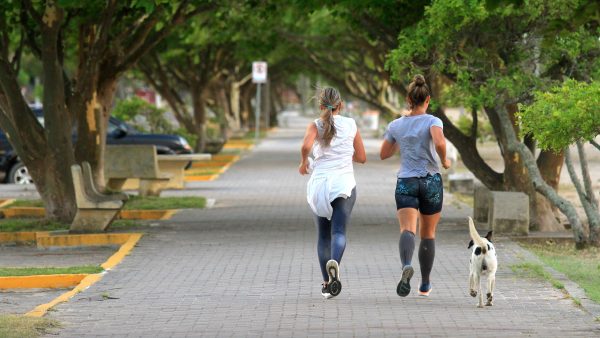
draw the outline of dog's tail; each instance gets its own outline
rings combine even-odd
[[[473,221],[471,217],[469,217],[469,227],[470,235],[473,240],[475,244],[481,248],[483,254],[487,253],[487,245],[483,240],[478,233],[476,229]]]

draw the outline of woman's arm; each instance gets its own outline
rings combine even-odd
[[[397,151],[397,145],[395,142],[393,143],[387,140],[387,139],[383,141],[383,142],[380,149],[380,156],[381,160],[384,160],[394,155]]]
[[[366,154],[362,138],[358,130],[357,131],[353,142],[354,150],[353,161],[360,163],[365,163],[366,161]]]
[[[445,169],[449,169],[451,165],[451,161],[446,158],[446,143],[442,128],[437,126],[431,126],[430,131],[436,151],[441,161],[442,165]]]
[[[303,142],[301,149],[301,162],[299,168],[299,173],[302,175],[308,174],[308,167],[309,163],[308,160],[308,156],[313,146],[315,139],[317,135],[317,129],[314,123],[311,122],[308,126],[306,130]]]

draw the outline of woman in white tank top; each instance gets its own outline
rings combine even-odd
[[[366,155],[361,136],[353,119],[339,115],[343,105],[338,91],[333,88],[323,88],[318,97],[321,117],[308,125],[301,150],[301,163],[298,171],[303,175],[311,173],[311,177],[307,185],[307,201],[313,212],[318,234],[317,250],[321,271],[323,276],[322,295],[326,298],[337,296],[341,290],[341,283],[339,279],[339,266],[346,244],[346,228],[356,197],[356,184],[353,172],[353,162],[366,163]],[[313,149],[314,163],[309,162],[309,152]]]

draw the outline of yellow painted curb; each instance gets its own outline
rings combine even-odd
[[[41,317],[45,315],[49,309],[58,304],[67,301],[75,295],[83,291],[91,286],[101,279],[104,273],[98,274],[91,274],[86,276],[76,287],[69,291],[61,295],[50,302],[45,304],[40,305],[31,311],[25,314],[25,316],[30,317]]]
[[[179,211],[178,209],[169,209],[167,210],[121,210],[119,214],[119,218],[122,219],[147,220],[163,220],[170,219],[173,215]]]
[[[45,217],[45,209],[38,207],[13,207],[7,208],[1,210],[5,218],[29,217],[37,218],[41,218]]]
[[[126,242],[121,245],[120,249],[102,264],[100,266],[106,270],[110,270],[122,261],[124,257],[128,255],[135,246],[139,240],[144,235],[140,233],[135,233],[130,235]]]
[[[2,208],[13,203],[14,201],[14,199],[0,199],[0,208]]]
[[[0,243],[25,242],[35,242],[38,236],[47,236],[50,232],[0,232]]]
[[[59,235],[37,236],[37,248],[63,247],[86,246],[121,245],[127,241],[130,235],[126,233],[111,233],[107,234],[92,234],[70,235]]]
[[[45,315],[49,309],[62,302],[66,302],[75,295],[87,289],[101,279],[106,272],[96,274],[91,274],[86,277],[73,289],[61,295],[48,303],[40,305],[31,311],[25,314],[25,316],[32,317],[41,317]],[[118,264],[128,255],[135,246],[143,234],[139,233],[132,233],[130,234],[123,234],[128,236],[127,240],[121,245],[120,249],[101,265],[101,267],[108,271],[115,267]]]
[[[211,161],[222,161],[233,162],[239,160],[240,156],[238,155],[216,154],[218,155],[212,155]]]
[[[219,175],[194,175],[192,176],[187,176],[185,177],[185,181],[212,181],[216,179]]]
[[[223,147],[223,149],[238,149],[249,150],[253,148],[255,146],[252,144],[225,144]]]
[[[202,168],[221,167],[227,165],[228,165],[233,161],[211,161],[207,162],[202,162],[194,163],[192,166],[192,168]]]
[[[80,283],[88,274],[56,274],[54,275],[42,275],[20,276],[16,276],[0,277],[0,289],[13,289],[36,288],[63,288],[72,287]]]

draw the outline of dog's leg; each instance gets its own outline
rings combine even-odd
[[[481,278],[480,274],[476,274],[475,277],[475,286],[476,286],[478,291],[477,291],[479,295],[478,300],[478,307],[482,308],[484,305],[483,300],[483,296],[481,288],[481,284],[480,280]]]
[[[495,286],[495,274],[490,274],[488,277],[488,284],[487,301],[486,306],[492,306],[493,304],[493,293]]]
[[[475,288],[475,273],[473,272],[471,272],[469,276],[469,286],[470,294],[472,297],[476,297],[477,296],[477,292]]]

